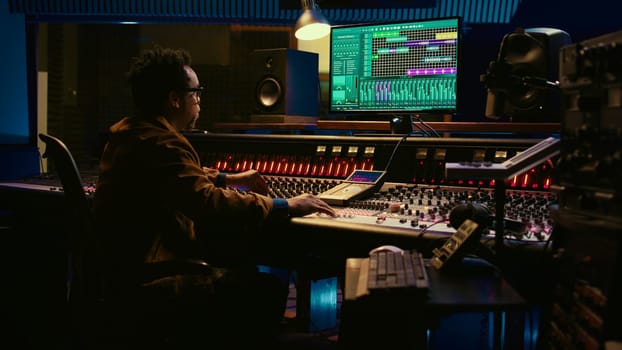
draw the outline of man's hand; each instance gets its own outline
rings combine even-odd
[[[289,207],[289,214],[292,216],[303,216],[317,212],[326,214],[330,216],[335,217],[337,212],[324,201],[320,199],[316,196],[307,193],[291,198],[287,199]]]
[[[255,192],[260,194],[267,195],[269,188],[265,180],[260,173],[255,170],[248,170],[240,173],[230,174],[226,174],[226,185],[229,187],[237,188],[242,190]]]

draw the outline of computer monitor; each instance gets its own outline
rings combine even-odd
[[[342,113],[361,116],[373,116],[403,114],[445,114],[458,112],[458,80],[460,71],[459,62],[461,19],[457,17],[443,18],[382,23],[364,23],[332,26],[330,39],[329,108],[331,113]]]

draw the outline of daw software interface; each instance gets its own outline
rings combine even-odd
[[[350,25],[333,26],[330,39],[330,67],[329,74],[330,84],[329,91],[331,112],[361,113],[406,112],[455,112],[458,107],[457,93],[459,71],[460,17],[388,23],[370,23]]]

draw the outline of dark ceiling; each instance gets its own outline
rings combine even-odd
[[[386,8],[426,8],[435,7],[438,0],[315,0],[316,4],[322,9],[363,9]],[[280,8],[285,9],[298,9],[301,5],[299,0],[281,0],[279,4]]]
[[[75,0],[71,1],[53,0],[10,0],[10,12],[26,14],[29,21],[48,22],[56,21],[71,22],[113,22],[130,21],[162,23],[172,22],[258,24],[283,25],[293,25],[301,12],[299,0],[161,0],[139,1],[115,0]],[[466,23],[508,23],[523,0],[348,0],[325,0],[319,2],[324,14],[332,24],[343,24],[357,22],[381,22],[459,16]]]

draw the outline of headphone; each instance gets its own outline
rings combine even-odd
[[[462,203],[454,207],[449,214],[449,220],[452,227],[458,229],[465,220],[469,219],[477,223],[481,229],[483,229],[491,226],[493,222],[493,215],[489,208],[484,204],[472,202],[465,203]]]

